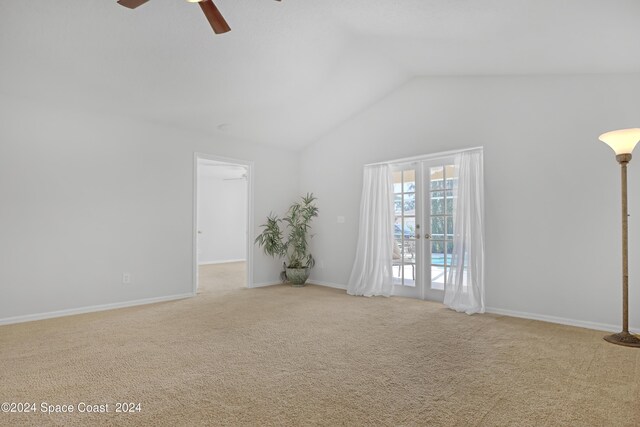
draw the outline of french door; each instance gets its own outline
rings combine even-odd
[[[444,288],[447,283],[453,245],[453,206],[456,187],[454,157],[434,159],[397,165],[393,165],[394,209],[395,215],[392,263],[394,288],[393,295],[441,301],[444,297]]]

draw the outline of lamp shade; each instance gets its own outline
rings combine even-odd
[[[624,129],[612,131],[600,135],[599,139],[609,145],[617,155],[624,154],[631,154],[637,143],[640,142],[640,128],[632,128],[630,129]]]

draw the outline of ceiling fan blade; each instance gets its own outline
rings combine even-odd
[[[215,5],[212,0],[206,0],[199,2],[200,6],[208,20],[213,30],[217,34],[225,33],[231,30],[229,26]]]
[[[150,0],[118,0],[118,3],[121,5],[131,9],[134,9],[140,6],[149,1]]]

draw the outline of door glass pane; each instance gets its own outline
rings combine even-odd
[[[392,253],[392,265],[393,283],[401,285],[402,283],[402,273],[403,269],[402,260],[403,257],[402,252],[402,239],[395,238]]]
[[[400,193],[402,190],[402,171],[396,171],[392,172],[392,179],[394,191],[394,193]]]
[[[403,278],[402,273],[403,275],[404,266],[402,262],[400,261],[396,261],[398,262],[393,262],[392,266],[393,276],[393,284],[396,285],[402,285],[403,283]]]
[[[404,179],[403,191],[408,192],[415,192],[416,190],[415,175],[415,170],[407,170],[403,171],[403,181]]]
[[[402,283],[402,263],[400,262],[394,262],[392,266],[393,276],[393,284],[396,285],[401,285]]]
[[[431,289],[444,290],[446,271],[446,267],[438,265],[431,265]]]
[[[455,198],[451,196],[447,196],[446,201],[446,214],[448,215],[452,215],[453,213]]]
[[[431,232],[430,232],[432,240],[443,240],[445,237],[444,233],[445,227],[445,217],[443,216],[431,217]]]
[[[394,261],[399,260],[403,257],[403,253],[402,246],[403,244],[401,239],[394,239],[394,244],[392,252],[392,258]]]
[[[399,285],[411,287],[415,287],[417,282],[416,279],[417,272],[416,271],[416,253],[415,240],[410,240],[396,239],[394,242],[394,246],[392,254],[392,264],[393,282],[395,285]]]
[[[444,188],[443,177],[443,167],[431,167],[430,170],[430,190],[440,190]]]
[[[400,215],[402,212],[402,194],[395,194],[394,197],[394,207],[395,213],[396,215]]]
[[[453,240],[453,218],[450,216],[448,216],[446,220],[447,230],[447,234],[446,239],[449,240]]]
[[[405,215],[415,215],[416,207],[416,200],[415,193],[405,193],[404,196],[404,202],[403,206]]]
[[[445,213],[444,198],[445,194],[441,191],[436,191],[431,193],[431,215],[441,215]]]
[[[403,231],[402,216],[398,216],[395,218],[394,229],[394,236],[396,240],[401,241],[403,236]]]
[[[406,263],[406,261],[415,262],[416,258],[416,241],[414,240],[405,240],[404,242],[403,249],[403,253]]]
[[[457,179],[455,178],[456,174],[455,166],[453,165],[447,165],[445,170],[446,182],[446,188],[449,189],[453,189],[457,187]]]
[[[445,254],[447,241],[431,241],[431,289],[443,290],[446,278]]]
[[[412,287],[416,287],[416,265],[415,261],[411,262],[406,260],[403,264],[403,272],[404,276],[403,283],[404,286]]]
[[[416,218],[414,217],[405,217],[404,226],[403,232],[404,232],[405,239],[415,239],[416,235]]]
[[[431,244],[432,248],[431,259],[431,265],[444,266],[445,245],[445,241],[432,241]]]

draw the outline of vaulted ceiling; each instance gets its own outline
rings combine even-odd
[[[640,2],[636,0],[289,0],[215,0],[233,31],[215,36],[197,5],[180,0],[153,0],[133,11],[123,7],[114,0],[1,0],[0,5],[0,91],[47,100],[72,107],[154,121],[215,134],[222,133],[252,142],[301,149],[414,76],[560,73],[639,72]]]

